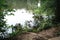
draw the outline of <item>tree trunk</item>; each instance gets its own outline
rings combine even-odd
[[[60,0],[56,0],[56,10],[55,17],[56,15],[55,19],[56,23],[60,23]]]

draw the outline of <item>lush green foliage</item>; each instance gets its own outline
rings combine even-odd
[[[58,14],[54,12],[56,11],[56,5],[59,4],[60,3],[55,2],[58,0],[9,0],[9,3],[8,0],[0,0],[0,32],[4,33],[5,32],[4,28],[5,30],[7,28],[6,21],[4,19],[6,18],[4,18],[8,13],[9,12],[14,11],[13,8],[17,9],[21,8],[19,9],[24,8],[25,8],[29,10],[32,10],[34,15],[33,19],[34,17],[35,26],[33,26],[33,29],[28,29],[26,24],[25,28],[21,28],[23,27],[19,24],[18,26],[14,25],[16,26],[11,25],[10,27],[12,28],[12,32],[11,36],[14,36],[19,33],[28,32],[37,32],[42,30],[45,29],[49,28],[53,26],[53,21],[52,21],[55,17],[59,19],[60,15],[59,17],[59,12]],[[38,7],[38,2],[41,1],[40,3],[41,5],[42,6]],[[58,11],[57,10],[57,12],[58,12]],[[57,14],[57,15],[56,16],[56,14]],[[36,24],[37,24],[37,25],[36,26]],[[56,3],[57,3],[57,4],[56,4]]]
[[[39,7],[35,9],[34,10],[34,16],[35,14],[34,19],[37,20],[38,23],[37,28],[38,26],[37,30],[45,29],[50,27],[53,26],[52,20],[53,20],[55,16],[55,14],[56,2],[55,4],[56,0],[41,0],[41,7]],[[45,19],[45,17],[46,17],[46,18]],[[40,23],[39,24],[39,22],[40,22]]]
[[[11,5],[6,2],[8,1],[4,0],[0,0],[0,36],[1,34],[0,38],[3,34],[5,37],[5,32],[7,28],[5,17],[8,13],[9,12],[14,11]]]

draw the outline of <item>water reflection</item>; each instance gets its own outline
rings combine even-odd
[[[32,20],[33,22],[33,18],[31,17],[35,16],[31,13],[33,12],[30,12],[24,9],[19,9],[17,10],[15,11],[17,12],[13,12],[14,16],[13,15],[7,16],[6,15],[7,23],[7,24],[12,25],[12,24],[15,25],[17,23],[22,23],[20,24],[24,25],[24,23],[27,19],[29,21]]]

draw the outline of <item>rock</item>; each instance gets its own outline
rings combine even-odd
[[[18,36],[15,38],[14,36],[14,40],[47,40],[45,38],[41,37],[35,33],[29,32],[30,33],[26,33]]]
[[[54,37],[56,38],[47,39],[50,40],[60,40],[60,37]]]
[[[39,36],[32,39],[33,40],[48,40],[42,37]]]

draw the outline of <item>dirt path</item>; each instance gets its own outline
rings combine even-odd
[[[49,28],[51,29],[44,30],[38,33],[29,32],[19,35],[18,35],[12,39],[15,40],[54,40],[55,38],[56,37],[56,39],[57,40],[59,40],[60,38],[60,37],[57,37],[55,36],[57,36],[55,33],[60,30],[60,27],[59,29],[54,27],[55,28]],[[57,31],[57,29],[58,29],[58,30]],[[58,38],[59,39],[57,39],[57,38]]]

